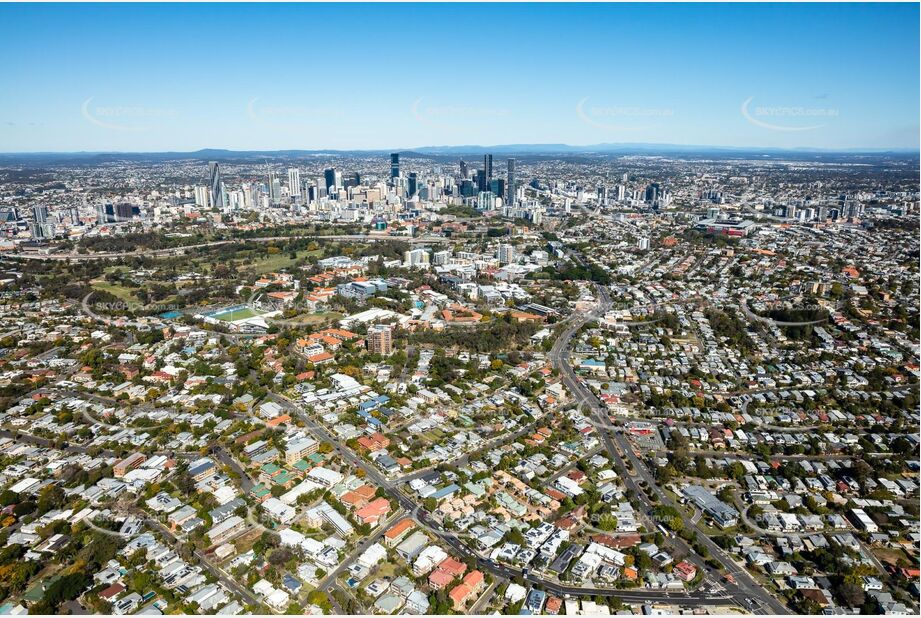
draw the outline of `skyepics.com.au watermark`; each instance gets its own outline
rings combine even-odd
[[[576,113],[581,120],[593,126],[607,130],[624,131],[633,131],[648,128],[654,124],[656,120],[667,119],[674,117],[675,113],[674,109],[668,108],[627,105],[589,105],[589,97],[584,97],[576,105]]]
[[[342,110],[330,107],[316,106],[297,104],[262,104],[260,97],[255,97],[247,103],[246,113],[249,119],[258,124],[269,128],[284,129],[288,130],[309,127],[334,119],[340,119],[346,116]]]
[[[141,131],[148,130],[160,120],[178,118],[178,113],[175,109],[158,107],[111,105],[105,106],[93,104],[94,97],[90,97],[84,101],[81,107],[81,114],[86,120],[99,127],[119,131]]]
[[[164,313],[180,311],[183,307],[177,304],[171,304],[157,303],[145,304],[138,302],[114,301],[95,301],[87,304],[92,310],[104,313],[132,313],[136,312],[153,313]]]
[[[414,101],[410,109],[411,115],[420,123],[435,127],[458,127],[486,119],[502,119],[511,116],[510,111],[504,108],[461,105],[452,104],[442,105],[431,105],[425,103],[424,98],[420,97]]]
[[[826,126],[828,120],[839,118],[840,112],[837,108],[825,107],[811,107],[796,105],[753,105],[754,97],[750,97],[741,104],[740,111],[743,117],[750,123],[756,126],[776,131],[804,131],[815,130]]]

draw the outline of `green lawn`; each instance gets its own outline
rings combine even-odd
[[[131,289],[118,284],[114,284],[103,280],[92,280],[91,285],[94,289],[110,293],[126,303],[139,303],[138,299],[134,294]]]
[[[240,309],[214,316],[212,316],[216,319],[227,322],[232,322],[249,318],[261,315],[247,306],[246,308]]]
[[[270,255],[265,258],[254,261],[247,262],[244,267],[258,274],[273,272],[292,266],[296,260],[291,259],[290,252],[282,252],[274,255]],[[296,253],[298,260],[313,256],[322,257],[324,250],[318,249],[311,251],[303,250]]]

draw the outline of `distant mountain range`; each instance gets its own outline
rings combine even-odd
[[[592,155],[701,156],[713,156],[719,158],[784,156],[798,159],[815,158],[838,159],[855,156],[918,156],[918,151],[903,149],[868,149],[838,150],[807,148],[794,149],[639,143],[603,143],[591,145],[546,144],[524,144],[437,146],[395,149],[338,150],[334,149],[310,150],[245,150],[203,149],[191,152],[65,152],[0,153],[0,164],[88,164],[118,161],[212,160],[291,159],[322,156],[373,156],[397,152],[408,157],[415,155],[436,158],[469,156],[478,157],[485,153],[507,156],[539,157]]]
[[[797,148],[788,149],[780,148],[738,147],[645,143],[601,143],[591,145],[545,144],[513,144],[489,146],[475,145],[453,146],[430,146],[415,148],[411,151],[427,154],[461,154],[478,152],[538,154],[571,153],[589,154],[594,153],[642,153],[647,154],[670,153],[699,153],[703,152],[736,153],[827,153],[846,154],[913,153],[907,149],[838,149]]]

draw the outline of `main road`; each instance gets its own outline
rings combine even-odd
[[[301,235],[243,238],[225,239],[189,245],[159,249],[137,249],[132,251],[87,253],[74,252],[41,254],[37,253],[2,253],[0,257],[12,259],[43,261],[85,261],[139,257],[166,256],[184,255],[187,251],[231,244],[254,242],[260,243],[271,242],[280,242],[305,238],[322,240],[368,242],[394,241],[412,244],[435,244],[452,242],[450,238],[439,236],[407,237],[387,235],[365,234],[322,235],[316,234],[303,234]]]
[[[611,306],[611,300],[605,287],[598,286],[599,302],[595,309],[572,318],[554,342],[550,355],[551,362],[559,372],[564,384],[578,402],[588,407],[595,422],[603,445],[618,468],[626,485],[642,503],[646,518],[651,519],[654,506],[638,483],[637,476],[657,495],[659,504],[677,507],[669,495],[661,489],[644,462],[638,458],[622,433],[612,430],[610,418],[606,409],[591,390],[586,387],[576,375],[569,361],[571,342],[576,332],[586,324],[604,314]],[[736,581],[724,581],[723,585],[739,607],[756,607],[758,613],[777,614],[790,614],[789,610],[766,590],[744,569],[733,560],[693,521],[685,520],[685,525],[695,532],[698,540]],[[679,537],[674,537],[673,542],[694,557],[693,561],[718,579],[719,573],[697,557],[695,552]],[[635,475],[628,471],[625,458],[630,462]]]

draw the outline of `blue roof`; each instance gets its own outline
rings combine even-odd
[[[376,397],[369,400],[363,402],[359,404],[359,410],[370,410],[375,408],[390,401],[390,397],[385,395],[381,395]]]
[[[383,426],[384,424],[382,421],[376,418],[366,411],[360,410],[358,413],[358,415],[365,419],[368,423],[377,426]]]
[[[283,585],[288,588],[292,590],[297,590],[302,586],[301,582],[289,574],[285,574],[283,578]]]
[[[460,487],[455,484],[451,484],[437,491],[429,497],[435,498],[437,500],[443,498],[452,494],[459,491]]]
[[[206,461],[188,470],[189,475],[193,476],[193,477],[207,470],[215,467],[214,463],[210,461]]]

